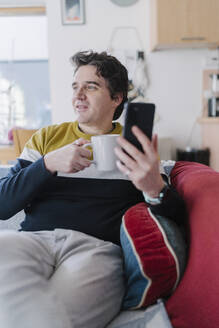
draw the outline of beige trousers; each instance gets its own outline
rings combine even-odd
[[[109,242],[106,242],[76,231],[58,229],[53,231],[27,232],[19,232],[7,230],[0,232],[0,327],[10,328],[102,328],[106,326],[108,322],[116,316],[120,309],[124,291],[121,248]]]

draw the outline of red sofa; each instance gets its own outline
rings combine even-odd
[[[202,164],[191,162],[185,162],[181,161],[176,163],[171,172],[171,181],[185,201],[188,214],[188,219],[187,226],[189,238],[189,250],[187,266],[181,281],[171,297],[167,301],[165,305],[172,324],[174,328],[219,328],[219,173],[208,167]]]

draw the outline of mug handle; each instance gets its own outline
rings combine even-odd
[[[89,146],[92,147],[92,143],[88,143],[83,145],[82,144],[82,148],[85,148]],[[96,164],[96,162],[94,160],[90,160],[91,163]]]

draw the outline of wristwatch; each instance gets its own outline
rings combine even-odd
[[[168,185],[166,183],[165,185],[160,192],[158,196],[154,198],[150,197],[144,192],[143,193],[144,198],[146,202],[147,203],[151,205],[157,205],[161,204],[164,198],[164,197],[169,189]]]

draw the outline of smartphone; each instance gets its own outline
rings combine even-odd
[[[125,104],[125,122],[123,130],[123,137],[126,139],[136,147],[143,152],[143,151],[142,147],[140,143],[132,132],[131,129],[133,125],[135,125],[139,127],[151,141],[152,136],[153,126],[153,125],[155,110],[155,105],[151,103],[131,103],[131,102]]]

